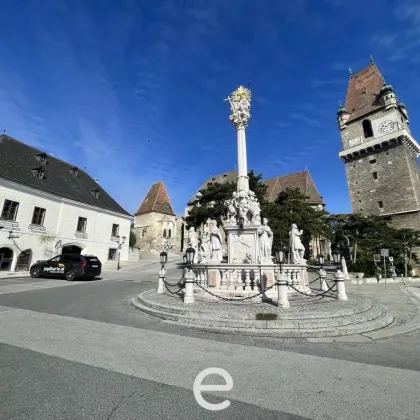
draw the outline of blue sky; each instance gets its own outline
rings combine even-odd
[[[164,180],[176,212],[183,213],[186,201],[209,176],[233,169],[236,162],[235,130],[228,120],[229,107],[223,100],[237,85],[251,83],[253,97],[250,126],[247,131],[248,167],[269,178],[308,168],[330,212],[348,212],[350,207],[343,165],[337,155],[341,146],[336,116],[339,100],[345,100],[349,66],[355,72],[369,63],[370,54],[408,109],[414,136],[420,137],[420,118],[416,119],[420,86],[420,1],[352,0],[296,0],[290,1],[258,0],[176,0],[160,1],[114,0],[3,0],[0,4],[2,18],[0,84],[0,121],[7,134],[81,167],[100,180],[103,187],[130,212],[135,212],[153,181]]]

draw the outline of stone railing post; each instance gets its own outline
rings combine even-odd
[[[251,280],[250,273],[251,275],[251,270],[247,269],[245,269],[245,291],[251,291]]]
[[[194,302],[194,291],[195,275],[193,270],[189,269],[188,269],[185,274],[185,286],[184,299],[183,299],[185,304],[193,304]]]
[[[166,277],[166,271],[163,267],[159,270],[158,277],[158,286],[157,293],[160,294],[164,293],[165,291],[165,286],[164,281]]]
[[[344,278],[344,274],[339,270],[337,270],[337,272],[335,275],[335,279],[337,287],[338,299],[338,300],[342,301],[346,301],[347,299],[347,297],[345,289]]]
[[[286,308],[290,307],[290,302],[289,304],[288,297],[287,274],[285,273],[281,270],[277,270],[276,273],[277,290],[278,296],[277,306],[281,307]]]
[[[260,273],[258,269],[254,269],[253,271],[254,275],[253,290],[255,292],[261,291],[260,290],[260,279],[259,277]]]
[[[328,286],[326,280],[327,273],[326,272],[324,269],[320,269],[319,271],[320,283],[320,287],[322,291],[326,291],[328,290]]]

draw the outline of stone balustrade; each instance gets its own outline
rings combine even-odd
[[[279,270],[279,266],[274,264],[241,264],[211,263],[209,264],[194,264],[192,267],[196,281],[201,286],[195,285],[195,292],[205,293],[202,288],[207,289],[211,292],[220,296],[244,297],[254,295],[265,290],[270,287],[261,297],[277,299],[277,291],[276,278]],[[310,292],[306,265],[290,264],[284,264],[281,271],[287,276],[287,283],[299,290],[306,292]],[[288,293],[296,293],[295,289],[289,286]]]

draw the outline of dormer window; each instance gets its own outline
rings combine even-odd
[[[36,154],[36,159],[43,165],[45,165],[47,162],[47,155],[45,153],[41,153],[37,155]]]
[[[79,173],[79,169],[76,167],[72,167],[71,169],[70,167],[70,172],[73,176],[78,177]]]
[[[45,172],[43,168],[35,168],[31,170],[33,171],[32,172],[33,176],[40,179],[44,179],[45,177]]]
[[[95,198],[99,198],[100,197],[100,193],[98,189],[94,189],[91,191],[92,193],[95,197]]]

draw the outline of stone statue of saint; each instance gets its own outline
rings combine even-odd
[[[296,224],[292,224],[291,230],[289,233],[289,245],[291,256],[291,263],[301,263],[305,262],[304,257],[305,249],[302,243],[300,238],[304,231],[298,229]]]
[[[209,232],[205,232],[205,235],[204,235],[202,244],[203,254],[204,255],[206,260],[212,259],[211,258],[211,248]]]
[[[213,226],[212,233],[210,234],[211,254],[211,260],[220,262],[223,260],[222,253],[222,242],[221,237],[220,230],[216,223]]]
[[[250,202],[249,209],[251,216],[251,222],[253,225],[257,225],[261,224],[261,220],[260,213],[261,212],[260,205],[257,198],[256,197],[254,192],[250,191],[249,190],[249,194]]]
[[[227,199],[225,203],[227,210],[227,215],[226,220],[228,224],[236,224],[236,210],[233,199]]]
[[[189,246],[193,248],[195,251],[194,257],[194,261],[192,262],[197,263],[198,261],[198,253],[199,249],[198,248],[198,240],[195,231],[194,227],[191,227],[189,230]]]
[[[272,262],[272,252],[273,234],[271,229],[268,225],[268,219],[263,217],[262,224],[258,229],[259,241],[260,254],[261,262]]]

